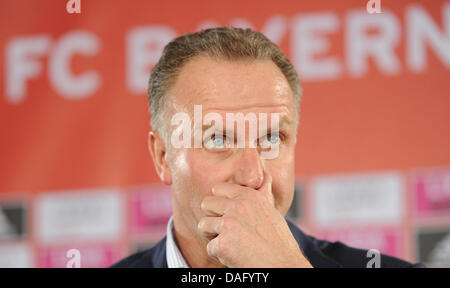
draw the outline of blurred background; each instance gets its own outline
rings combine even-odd
[[[281,47],[297,68],[304,91],[302,100],[296,159],[297,184],[294,202],[288,216],[307,232],[320,238],[343,242],[353,246],[377,249],[384,253],[412,261],[420,261],[430,266],[450,267],[450,0],[385,0],[367,10],[367,0],[332,1],[214,0],[201,1],[95,0],[0,0],[0,267],[65,267],[72,256],[66,254],[71,248],[80,251],[82,267],[105,267],[133,252],[150,247],[164,236],[171,209],[170,187],[162,185],[156,175],[147,148],[149,120],[146,92],[149,73],[166,43],[176,36],[214,26],[250,27],[262,32]]]

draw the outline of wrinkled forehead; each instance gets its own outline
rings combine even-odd
[[[292,91],[285,77],[276,65],[271,60],[239,61],[216,60],[206,56],[199,56],[185,64],[167,95],[168,107],[172,113],[183,112],[193,115],[193,105],[202,105],[203,112],[216,112],[224,115],[228,112],[234,113],[238,112],[247,113],[281,113],[283,117],[294,119],[294,101]]]

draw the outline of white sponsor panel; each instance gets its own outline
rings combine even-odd
[[[0,268],[32,268],[32,258],[33,260],[32,252],[30,248],[27,244],[20,244],[17,243],[13,244],[0,245]]]
[[[40,195],[36,201],[35,217],[36,231],[38,239],[44,243],[64,242],[69,243],[81,240],[114,240],[118,238],[123,228],[124,221],[123,212],[123,197],[118,190],[110,189],[97,189],[93,190],[71,191],[48,193]]]
[[[375,224],[399,224],[404,214],[404,201],[403,196],[404,182],[401,176],[396,173],[375,173],[373,174],[354,174],[334,176],[320,177],[313,180],[310,187],[312,195],[312,206],[313,216],[318,226],[323,227],[341,225],[341,226]]]

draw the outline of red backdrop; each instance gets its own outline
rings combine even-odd
[[[398,171],[409,184],[415,168],[450,167],[450,2],[442,0],[381,1],[382,14],[368,14],[364,0],[334,1],[209,1],[81,0],[81,13],[68,14],[65,1],[54,0],[38,1],[1,1],[0,18],[0,88],[0,192],[4,200],[25,193],[24,201],[31,201],[27,207],[33,211],[34,198],[42,192],[107,187],[126,189],[131,186],[158,182],[147,148],[147,138],[149,118],[145,87],[150,69],[157,59],[163,45],[174,36],[215,25],[249,26],[262,31],[281,46],[299,71],[304,93],[302,100],[296,159],[296,173],[306,183],[324,174],[382,171]],[[412,204],[414,191],[405,188],[403,197],[407,207],[395,227],[403,231],[402,257],[417,259],[413,247],[414,221]],[[311,231],[320,230],[309,202],[312,198],[305,187],[301,206],[304,211],[302,223]],[[28,217],[28,236],[21,239],[35,249],[41,245]],[[447,227],[449,210],[446,205],[444,217],[440,211],[437,222]],[[131,236],[125,232],[119,237],[122,247],[128,247]]]

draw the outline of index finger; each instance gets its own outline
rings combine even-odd
[[[231,199],[237,198],[242,192],[242,189],[245,189],[245,187],[236,184],[230,183],[222,183],[215,185],[212,189],[212,194],[216,196],[219,196]]]

